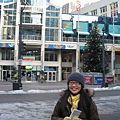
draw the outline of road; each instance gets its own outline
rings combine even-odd
[[[39,120],[50,120],[50,115],[51,115],[55,104],[59,98],[59,93],[36,93],[34,94],[0,94],[0,118],[3,118],[1,120],[10,120],[8,119],[17,120],[15,119],[20,120],[34,120],[32,119]],[[111,91],[96,91],[95,95],[93,98],[97,105],[101,120],[120,120],[120,91],[118,90],[113,90]],[[39,111],[39,115],[38,113]]]

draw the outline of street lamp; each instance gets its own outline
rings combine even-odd
[[[102,78],[103,76],[102,86],[100,87],[105,87],[105,51],[104,47],[105,49],[104,42],[104,34],[105,30],[103,26],[102,32],[103,30],[103,34],[102,45],[102,72],[103,70]]]
[[[19,42],[18,55],[18,83],[16,82],[17,83],[13,83],[13,90],[18,90],[22,89],[21,76],[21,67],[22,61],[21,57],[22,53],[20,52],[24,51],[23,52],[25,51],[23,50],[20,50],[25,46],[27,45],[23,43],[25,42],[22,42],[22,19],[23,9],[24,11],[26,4],[27,6],[27,0],[23,8],[21,6],[20,15],[20,19],[19,32]]]
[[[74,33],[73,26],[73,20],[74,16],[71,15],[70,22],[72,22],[72,32]],[[74,34],[72,36],[74,42]]]
[[[114,33],[115,32],[114,28],[115,30],[114,26],[115,20],[114,19],[114,15],[116,11],[115,8],[114,3],[113,3],[110,5],[112,9],[111,11],[113,20],[113,42],[112,49],[111,62],[112,63],[111,66],[112,69],[111,69],[113,77],[113,80],[115,84],[115,48],[114,43],[115,39],[114,41],[115,38]]]

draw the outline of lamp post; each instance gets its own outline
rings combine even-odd
[[[21,76],[21,63],[22,65],[21,60],[22,62],[21,55],[21,50],[22,36],[22,20],[23,8],[21,8],[20,15],[20,20],[19,33],[19,43],[18,56],[18,62],[19,60],[18,67],[18,77],[19,89],[22,89]]]
[[[78,61],[77,65],[78,63],[76,71],[80,72],[79,71],[80,65],[80,51],[79,38],[79,19],[80,9],[81,7],[80,0],[76,0],[76,10],[78,13],[78,23],[77,27],[78,37],[77,35],[78,39],[77,48],[78,59],[77,63]]]
[[[72,22],[72,31],[74,34],[73,26],[73,20],[74,16],[71,15],[70,22]],[[74,35],[73,33],[72,36],[73,42],[74,40]]]
[[[103,70],[102,78],[103,76],[102,86],[100,87],[105,87],[105,52],[104,47],[105,49],[104,44],[104,33],[105,31],[104,26],[102,30],[103,32],[102,45],[102,72]]]
[[[115,84],[115,51],[114,40],[115,42],[114,38],[115,40],[114,34],[114,30],[115,32],[114,27],[114,23],[115,23],[114,19],[114,15],[116,11],[115,12],[115,7],[113,2],[111,5],[110,5],[112,9],[111,14],[112,12],[113,24],[113,29],[112,27],[113,31],[113,42],[112,49],[111,62],[111,69],[113,77],[113,80]]]

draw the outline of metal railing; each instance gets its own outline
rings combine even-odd
[[[41,36],[31,35],[22,35],[22,39],[25,40],[41,40]]]
[[[64,42],[78,42],[78,38],[75,38],[73,41],[73,37],[63,37],[62,40]],[[104,39],[104,43],[111,44],[113,44],[113,39]],[[79,38],[79,42],[86,42],[86,38]],[[117,44],[120,44],[120,39],[118,39],[114,41],[116,45]]]

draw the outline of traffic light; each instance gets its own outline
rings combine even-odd
[[[21,42],[21,54],[23,54],[26,50],[26,45],[22,40]]]
[[[77,38],[78,36],[78,34],[77,29],[73,29],[73,36]]]

